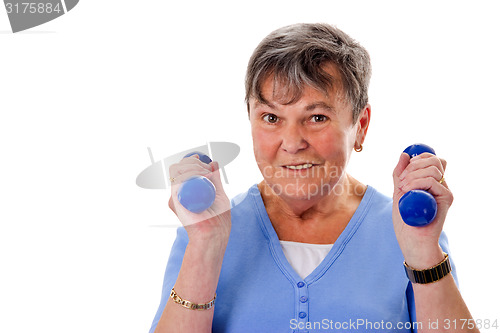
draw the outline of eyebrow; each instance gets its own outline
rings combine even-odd
[[[268,107],[274,110],[275,109],[276,109],[275,105],[268,101],[264,99],[256,99],[254,103],[254,107],[261,105],[267,106]]]
[[[312,111],[318,108],[324,109],[324,110],[329,112],[336,113],[336,110],[330,105],[324,102],[320,101],[306,106],[306,111]]]
[[[310,112],[315,110],[319,108],[329,112],[336,113],[336,109],[330,105],[324,102],[320,101],[307,105],[305,109],[305,110]],[[273,103],[266,101],[268,100],[263,100],[261,101],[256,101],[255,103],[256,107],[258,105],[264,105],[275,111],[276,107]]]

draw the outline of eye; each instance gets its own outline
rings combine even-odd
[[[278,117],[276,115],[272,114],[265,114],[262,119],[266,122],[272,124],[273,124],[277,123],[278,119]]]
[[[312,122],[318,123],[327,121],[327,116],[319,114],[317,115],[313,115],[311,118]]]

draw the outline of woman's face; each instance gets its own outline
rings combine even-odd
[[[261,103],[255,97],[250,100],[249,116],[251,124],[255,157],[265,181],[273,189],[275,193],[284,199],[310,200],[320,198],[332,191],[337,194],[344,190],[342,181],[346,166],[355,143],[362,144],[369,123],[370,109],[368,105],[363,110],[357,122],[353,125],[351,104],[343,101],[343,91],[330,91],[328,96],[312,87],[306,87],[297,103],[285,105],[279,103],[280,98],[273,98],[273,79],[271,75],[262,85],[262,95],[266,102]],[[334,77],[340,77],[335,67],[330,65],[329,70]],[[279,97],[279,86],[275,95]]]

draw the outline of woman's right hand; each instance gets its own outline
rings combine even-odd
[[[194,303],[205,303],[214,298],[229,237],[231,226],[231,217],[230,202],[223,189],[217,161],[206,164],[200,161],[198,155],[192,155],[171,166],[169,172],[172,182],[169,206],[179,219],[188,233],[189,241],[184,252],[180,269],[174,287],[177,294],[181,297]],[[166,304],[157,326],[155,332],[211,332],[214,313],[213,309],[202,311],[195,311],[187,310],[169,299]],[[216,197],[211,207],[199,214],[190,212],[180,204],[177,193],[183,182],[194,176],[205,176],[216,186]]]
[[[231,219],[230,202],[224,191],[221,180],[218,163],[214,161],[209,164],[201,162],[198,155],[192,155],[192,156],[184,158],[178,163],[171,165],[169,169],[170,179],[173,180],[171,187],[171,197],[169,201],[169,206],[179,219],[185,228],[191,241],[199,239],[205,241],[211,239],[227,240],[231,229]],[[216,186],[216,197],[211,207],[200,213],[195,213],[191,212],[182,206],[178,199],[178,191],[182,183],[193,176],[203,176],[209,179]]]

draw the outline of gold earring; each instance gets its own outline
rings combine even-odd
[[[363,149],[362,143],[361,145],[360,143],[359,148],[354,147],[356,148],[353,149],[357,152],[361,152]]]

